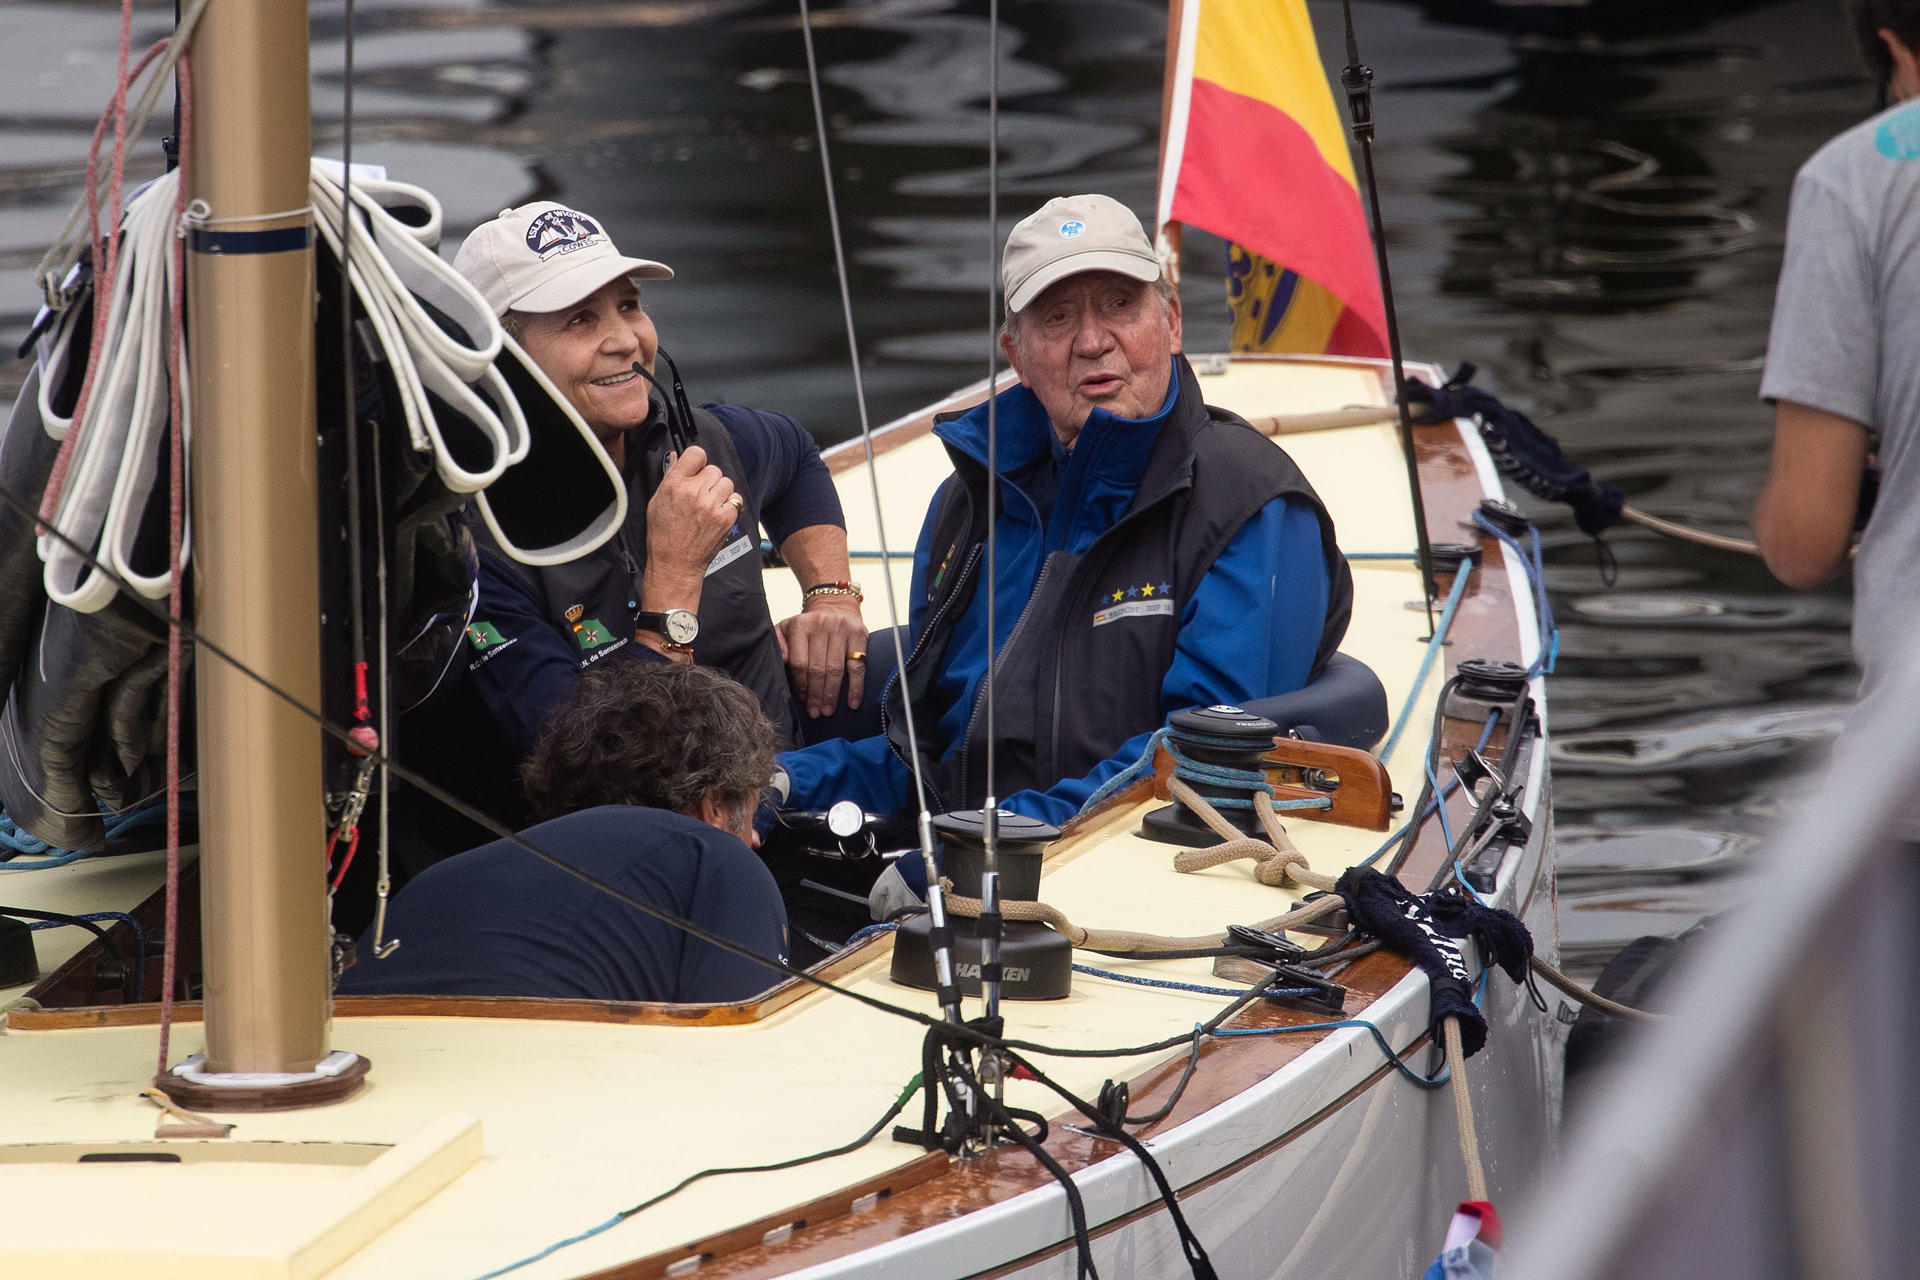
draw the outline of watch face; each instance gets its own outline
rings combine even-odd
[[[667,611],[665,618],[667,638],[675,644],[691,644],[697,636],[699,628],[697,615],[685,609],[675,609]]]

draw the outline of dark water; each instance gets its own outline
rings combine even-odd
[[[1434,4],[1356,3],[1363,55],[1378,70],[1378,156],[1406,348],[1421,359],[1479,364],[1482,382],[1532,414],[1643,509],[1739,534],[1765,466],[1770,417],[1755,397],[1793,169],[1870,105],[1832,3],[1638,6],[1602,0],[1604,37],[1552,13],[1558,32],[1440,23]],[[500,207],[559,196],[606,219],[625,250],[669,261],[681,276],[649,290],[649,303],[695,394],[789,409],[827,440],[857,429],[795,6],[772,2],[492,5],[360,0],[355,155],[434,188],[446,205],[450,243]],[[1640,932],[1676,933],[1734,898],[1754,848],[1808,784],[1850,693],[1844,588],[1798,596],[1777,587],[1756,562],[1627,530],[1609,536],[1619,579],[1603,585],[1592,545],[1557,511],[1540,508],[1562,655],[1550,699],[1563,870],[1563,942],[1588,967]],[[880,423],[986,372],[985,287],[998,248],[985,223],[988,29],[982,2],[897,0],[825,7],[816,24],[871,412]],[[1008,224],[1049,195],[1092,188],[1152,207],[1166,13],[1150,0],[1011,0],[1003,5],[1000,191]],[[90,121],[109,91],[116,11],[95,3],[0,6],[0,339],[16,344],[34,308],[29,271],[78,189]],[[342,5],[314,0],[316,145],[338,154]],[[1224,346],[1218,243],[1191,237],[1184,295],[1191,348]],[[1339,7],[1316,0],[1311,7],[1330,54]],[[141,7],[141,42],[165,30],[169,6]],[[157,128],[135,153],[132,173],[155,172]],[[1712,16],[1677,26],[1669,10]]]

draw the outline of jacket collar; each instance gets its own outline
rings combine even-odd
[[[1129,490],[1140,481],[1162,430],[1172,421],[1189,383],[1198,392],[1185,358],[1175,355],[1166,399],[1154,415],[1141,419],[1122,418],[1104,409],[1094,408],[1064,460],[1069,472],[1078,471],[1085,477],[1082,483]],[[1051,452],[1060,457],[1062,449],[1039,399],[1025,386],[1016,384],[994,397],[995,428],[998,436],[997,460],[1003,477],[1032,465]],[[987,464],[988,408],[984,403],[954,417],[936,421],[935,432],[958,458],[964,457],[983,471]]]

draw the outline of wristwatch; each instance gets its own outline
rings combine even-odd
[[[654,632],[665,638],[670,644],[681,647],[690,646],[699,634],[699,621],[696,614],[686,609],[675,608],[664,611],[639,611],[634,616],[634,629]]]

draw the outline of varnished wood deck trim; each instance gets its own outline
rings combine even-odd
[[[667,1252],[596,1273],[603,1280],[658,1276],[676,1262],[700,1255],[699,1275],[742,1280],[780,1275],[896,1240],[1051,1182],[1050,1176],[1017,1147],[952,1164],[937,1156],[911,1160],[882,1177]],[[1461,603],[1438,679],[1454,674],[1458,655],[1521,659],[1502,547],[1464,522],[1483,495],[1478,474],[1454,424],[1414,429],[1433,540],[1478,542],[1485,557]],[[660,1025],[737,1025],[798,1000],[809,989],[794,979],[747,1006],[681,1007],[573,1001],[523,1001],[476,998],[350,997],[337,1002],[342,1016],[459,1016],[538,1017]],[[1299,1057],[1327,1033],[1206,1041],[1192,1083],[1170,1114],[1142,1134],[1170,1130],[1245,1092]],[[1360,1083],[1301,1122],[1230,1164],[1181,1188],[1183,1193],[1201,1190],[1274,1153],[1365,1094],[1393,1070],[1384,1062]],[[1375,951],[1337,975],[1349,990],[1349,1016],[1360,1016],[1411,971],[1405,960]],[[154,1021],[154,1006],[16,1012],[10,1016],[18,1029],[122,1025]],[[1068,1171],[1079,1171],[1114,1154],[1115,1144],[1053,1125],[1047,1149]],[[1401,878],[1418,891],[1444,862],[1445,848],[1438,822],[1428,819]],[[1185,1061],[1177,1056],[1128,1082],[1140,1107],[1154,1107],[1178,1079]],[[1245,1009],[1230,1026],[1297,1026],[1320,1020],[1317,1016],[1269,1004]],[[876,453],[927,434],[933,410],[877,435]],[[876,958],[891,940],[884,936],[826,965],[822,972],[843,974]],[[829,468],[840,472],[865,460],[864,448],[856,440],[828,452]],[[1072,1248],[1068,1239],[986,1274],[999,1275]],[[1453,725],[1443,739],[1450,754],[1472,744],[1478,730]],[[883,1184],[889,1192],[876,1212],[853,1213],[850,1206]],[[1155,1201],[1105,1225],[1100,1232],[1114,1230],[1159,1208]],[[1111,814],[1105,810],[1070,829],[1061,847]],[[1141,798],[1154,782],[1144,779],[1114,803]],[[767,1231],[805,1221],[771,1245],[764,1240]],[[1456,793],[1448,815],[1465,819],[1467,799]],[[937,408],[938,412],[970,402],[963,392]],[[1409,804],[1420,788],[1401,780]]]
[[[627,1025],[698,1027],[750,1025],[821,990],[813,984],[790,977],[753,1000],[725,1004],[703,1005],[570,999],[467,996],[353,995],[335,997],[335,1017],[440,1017],[548,1020]],[[154,1003],[14,1010],[7,1015],[8,1026],[22,1031],[157,1025],[160,1005]],[[834,982],[891,952],[892,936],[884,933],[827,960],[808,972]],[[175,1003],[174,1021],[195,1023],[202,1018],[200,1001]]]

